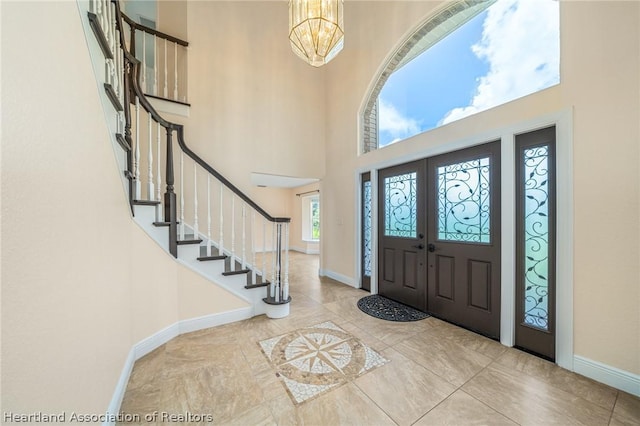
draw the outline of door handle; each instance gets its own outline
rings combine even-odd
[[[425,245],[424,247],[424,244],[420,244],[416,245],[411,246],[418,249],[424,249]]]
[[[431,243],[429,244],[428,244],[427,248],[429,252],[434,252],[436,249],[435,245]]]

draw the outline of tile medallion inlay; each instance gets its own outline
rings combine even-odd
[[[388,360],[330,321],[301,329],[282,335],[258,342],[272,365],[283,380],[284,384],[295,403],[300,403],[360,376],[374,368],[386,364]]]

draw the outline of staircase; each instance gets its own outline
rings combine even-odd
[[[134,219],[155,241],[180,262],[251,304],[254,316],[266,313],[271,318],[285,317],[289,311],[289,218],[274,217],[270,215],[190,149],[184,141],[184,126],[164,119],[154,107],[154,102],[160,100],[186,106],[186,91],[177,71],[185,64],[187,42],[136,23],[122,13],[118,0],[79,0],[78,4],[92,31],[95,42],[87,42],[99,45],[100,56],[92,58],[97,79],[104,90],[105,117],[112,137],[124,186]]]

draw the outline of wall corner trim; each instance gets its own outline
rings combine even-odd
[[[131,373],[134,365],[135,361],[176,337],[183,334],[199,330],[218,326],[251,318],[253,313],[251,306],[225,312],[217,313],[179,321],[143,339],[134,345],[129,352],[107,411],[107,419],[117,418],[128,382]],[[105,421],[102,425],[115,425],[115,421]]]
[[[319,274],[321,276],[325,276],[332,279],[340,282],[349,286],[359,289],[359,286],[355,279],[339,273],[326,269],[320,269]]]
[[[640,397],[640,375],[629,372],[595,361],[576,355],[574,357],[574,372],[608,385],[633,395]]]

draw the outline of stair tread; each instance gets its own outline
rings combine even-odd
[[[202,261],[203,261],[223,260],[227,258],[227,256],[223,255],[219,256],[202,256],[197,258],[197,260]]]
[[[231,271],[227,271],[222,273],[223,276],[237,275],[244,274],[251,272],[249,269],[243,269],[241,270]]]
[[[177,243],[178,245],[182,245],[199,244],[204,240],[201,239],[187,239],[183,240],[178,240]]]
[[[133,204],[135,205],[139,205],[154,206],[159,205],[162,203],[160,201],[150,200],[133,200]]]
[[[267,282],[263,282],[265,283],[249,284],[244,287],[246,289],[260,288],[263,287],[266,287],[271,283]]]

